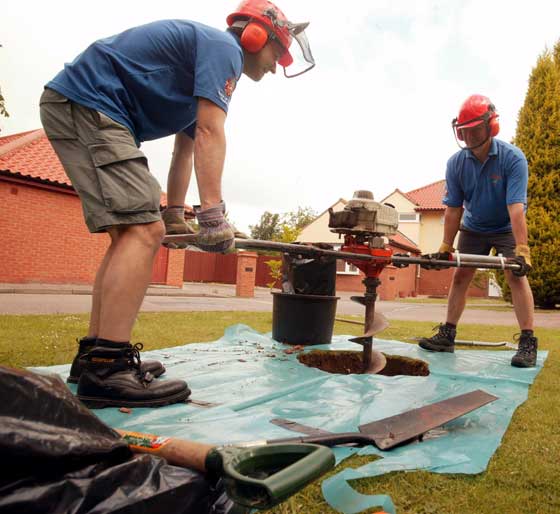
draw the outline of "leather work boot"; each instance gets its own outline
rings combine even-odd
[[[536,364],[538,341],[537,337],[522,333],[518,339],[518,349],[516,354],[511,358],[511,366],[524,368],[529,367],[534,367]]]
[[[196,233],[194,229],[185,221],[184,216],[182,216],[175,210],[171,208],[163,211],[162,215],[162,219],[165,225],[166,234],[170,235],[191,234]]]
[[[96,343],[96,339],[84,337],[84,338],[77,340],[79,346],[77,355],[75,356],[71,366],[69,377],[67,379],[67,383],[78,383],[81,374],[83,369],[83,363],[81,360],[84,354],[92,349]],[[166,370],[163,364],[158,361],[152,360],[150,361],[143,361],[141,364],[141,370],[144,372],[149,372],[155,379],[167,371]]]
[[[419,342],[419,346],[424,349],[431,351],[453,353],[455,348],[455,343],[456,329],[445,324],[441,324],[433,329],[438,328],[438,332],[433,336],[429,338],[422,338]]]
[[[141,344],[132,345],[107,342],[103,342],[103,346],[96,345],[82,356],[82,372],[78,382],[77,397],[88,407],[92,408],[115,407],[155,407],[182,402],[187,399],[191,392],[186,382],[179,380],[155,380],[151,373],[142,370],[140,355]]]

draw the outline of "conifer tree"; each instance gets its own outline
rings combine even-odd
[[[527,158],[529,167],[528,202],[527,219],[533,269],[529,277],[536,305],[545,308],[551,308],[560,303],[560,39],[552,51],[546,50],[538,59],[529,79],[529,84],[524,104],[519,113],[516,133],[513,143],[521,149]]]

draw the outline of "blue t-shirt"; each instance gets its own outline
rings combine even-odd
[[[470,150],[464,149],[453,155],[447,163],[446,178],[446,192],[442,202],[449,207],[464,207],[462,224],[467,230],[490,233],[502,233],[511,231],[511,224],[507,206],[516,203],[523,203],[526,210],[527,202],[528,165],[523,152],[515,146],[494,138],[486,161],[481,164]]]
[[[202,97],[211,101],[227,112],[230,99],[243,68],[243,52],[238,38],[230,32],[218,30],[195,22],[184,20],[161,20],[130,29],[117,35],[96,41],[46,85],[78,103],[99,111],[129,128],[138,143],[163,137],[183,131],[193,138],[197,111],[197,98]]]

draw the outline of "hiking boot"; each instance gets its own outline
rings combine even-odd
[[[81,374],[83,369],[83,364],[81,360],[84,354],[86,353],[94,347],[97,339],[84,337],[84,338],[77,340],[79,346],[77,355],[75,356],[71,366],[70,373],[67,379],[67,383],[78,383]],[[141,370],[144,372],[150,372],[153,377],[156,378],[163,374],[166,370],[163,364],[158,361],[149,360],[141,362]]]
[[[455,348],[455,343],[456,329],[451,327],[446,324],[441,324],[435,328],[439,330],[435,335],[429,338],[423,338],[419,340],[419,346],[426,350],[440,352],[446,352],[453,353]]]
[[[512,366],[521,368],[534,367],[536,364],[538,340],[535,336],[521,333],[517,338],[518,342],[518,349],[516,354],[512,357],[511,362]],[[515,335],[513,339],[516,339]]]
[[[77,396],[85,405],[91,408],[116,407],[156,407],[181,402],[187,399],[191,393],[185,381],[179,380],[166,380],[156,381],[151,373],[142,370],[140,355],[141,344],[132,345],[115,343],[103,341],[103,345],[97,344],[82,356],[82,372],[78,383]]]

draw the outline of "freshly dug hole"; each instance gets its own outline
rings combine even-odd
[[[338,374],[361,374],[363,369],[362,352],[357,351],[345,350],[332,351],[326,350],[311,350],[313,351],[299,354],[298,359],[301,363],[307,366],[320,369],[326,372]],[[429,367],[427,362],[417,359],[396,355],[390,355],[384,354],[387,360],[387,366],[377,374],[388,376],[404,375],[415,376],[429,376]]]

